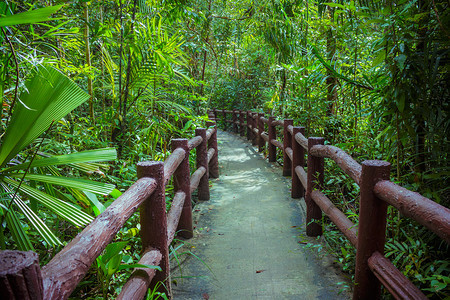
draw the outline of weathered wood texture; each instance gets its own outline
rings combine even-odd
[[[80,233],[46,265],[42,269],[42,273],[44,289],[44,299],[67,299],[86,273],[93,262],[113,239],[115,235],[125,223],[143,202],[152,195],[156,187],[156,181],[151,178],[143,178],[138,180]]]
[[[180,148],[176,148],[178,149],[173,150],[172,154],[164,161],[164,185],[168,185],[167,184],[175,171],[181,163],[185,157],[186,153],[185,149]]]
[[[215,154],[215,150],[216,149],[212,148],[208,150],[207,155],[207,157],[208,165],[214,156]]]
[[[283,150],[283,143],[275,139],[272,139],[271,142],[271,144],[280,149]]]
[[[273,124],[275,126],[281,126],[281,128],[284,124],[284,120],[273,120],[271,124]]]
[[[276,141],[276,130],[275,125],[273,125],[274,118],[271,116],[269,116],[268,129],[268,135],[269,139],[268,146],[268,158],[269,162],[275,162],[276,160],[276,147],[272,142],[272,141]]]
[[[191,175],[190,182],[190,189],[191,195],[198,187],[201,179],[206,173],[206,168],[204,167],[200,167]]]
[[[325,157],[333,159],[340,168],[355,181],[358,185],[360,184],[361,172],[362,168],[360,164],[356,162],[353,158],[340,148],[334,146],[324,145],[316,145],[309,150],[309,154],[314,156],[321,157]]]
[[[349,240],[353,246],[357,247],[357,229],[353,223],[347,218],[345,214],[341,211],[321,192],[317,190],[313,190],[311,193],[311,196],[314,201],[321,209],[331,220],[338,228]]]
[[[384,254],[387,203],[377,198],[373,191],[375,185],[379,180],[389,180],[390,165],[388,162],[371,160],[372,161],[363,161],[362,166],[361,180],[360,187],[360,203],[358,233],[358,245],[356,255],[355,280],[355,287],[353,295],[353,299],[361,299],[367,300],[380,298],[381,290],[380,282],[371,271],[368,265],[368,260],[375,251]]]
[[[198,191],[197,195],[199,200],[210,200],[209,183],[208,161],[207,146],[206,129],[202,128],[196,128],[195,131],[196,136],[201,136],[203,140],[201,144],[197,147],[196,164],[197,168],[205,168],[205,173],[200,179],[198,186]]]
[[[165,197],[165,188],[164,165],[162,162],[151,161],[147,162],[141,162],[137,164],[137,174],[139,178],[147,177],[154,178],[157,184],[155,190],[151,195],[140,207],[141,239],[144,252],[150,249],[157,249],[162,255],[160,266],[162,270],[157,272],[150,286],[151,289],[156,288],[157,282],[164,282],[166,285],[160,285],[157,290],[162,293],[166,293],[170,299],[171,295],[169,258],[167,228],[167,221]],[[184,158],[184,149],[183,156]]]
[[[180,236],[185,238],[189,238],[193,236],[192,221],[192,213],[191,216],[191,220],[189,224],[188,220],[183,226],[178,226],[181,221],[180,217],[182,214],[187,198],[185,192],[179,190],[174,196],[172,200],[171,208],[167,215],[167,227],[168,245],[170,245],[174,238],[177,231],[179,231]],[[192,207],[191,203],[189,201],[189,206]]]
[[[265,141],[262,135],[264,131],[265,126],[261,119],[264,115],[264,113],[258,113],[257,118],[258,137],[258,151],[261,152],[262,152],[265,145]]]
[[[383,255],[378,252],[374,252],[370,258],[368,259],[368,263],[371,270],[380,281],[393,296],[397,299],[407,299],[422,300],[429,299],[408,279],[387,259]]]
[[[214,122],[208,122],[205,124],[209,127],[214,126],[214,131],[211,136],[211,137],[208,141],[208,149],[214,149],[214,154],[211,160],[209,160],[208,169],[209,167],[209,176],[212,178],[219,178],[219,168],[218,155],[217,134],[217,124]]]
[[[148,288],[156,274],[156,270],[151,268],[135,268],[130,278],[123,287],[121,292],[116,299],[119,300],[139,299],[143,299],[147,293]],[[147,252],[143,255],[138,263],[139,264],[157,266],[160,264],[162,257],[161,253],[155,249]]]
[[[306,231],[307,235],[315,237],[321,235],[322,235],[322,227],[321,223],[322,213],[320,207],[312,200],[311,196],[311,192],[315,189],[319,189],[323,186],[324,174],[324,162],[323,158],[310,155],[308,155],[308,159],[307,163],[308,167],[307,178],[307,188],[305,198],[307,209]],[[313,146],[323,144],[325,139],[321,137],[310,137],[308,140],[308,149],[311,149]]]
[[[295,171],[302,184],[304,189],[306,190],[307,188],[307,174],[304,169],[303,167],[299,166],[298,165],[295,169]]]
[[[292,160],[292,168],[291,197],[295,199],[298,198],[304,197],[305,191],[304,185],[302,185],[300,176],[297,173],[296,169],[299,167],[304,171],[303,167],[304,167],[305,163],[304,158],[304,149],[299,145],[295,139],[296,134],[299,133],[301,134],[304,133],[305,129],[304,127],[293,127],[291,135],[292,143],[291,141],[292,149],[293,153],[291,158]],[[305,183],[306,181],[306,175],[305,177]]]
[[[450,244],[450,209],[447,208],[415,192],[410,191],[390,181],[381,181],[375,184],[374,191],[376,196],[395,207],[405,216],[413,219],[429,229],[435,233]]]
[[[172,149],[174,150],[180,148],[185,151],[185,155],[183,160],[175,171],[173,176],[174,188],[175,193],[181,192],[184,194],[183,207],[182,212],[180,216],[180,220],[176,219],[177,225],[178,223],[178,228],[175,226],[180,233],[180,236],[187,238],[193,238],[192,211],[191,199],[190,186],[190,173],[189,156],[188,141],[185,139],[173,139],[171,143],[172,143]]]
[[[293,152],[292,148],[288,147],[285,149],[286,154],[291,161],[292,161],[293,156]],[[288,175],[291,176],[291,174]],[[289,171],[291,171],[290,169]]]
[[[306,137],[305,137],[303,133],[296,133],[294,137],[298,144],[302,146],[305,150],[308,150],[308,141]]]
[[[263,132],[261,135],[261,136],[264,140],[264,141],[268,143],[269,141],[269,137],[267,133]]]
[[[189,140],[188,144],[189,150],[191,150],[195,148],[199,145],[201,144],[202,140],[203,139],[199,136],[197,136],[193,137],[193,138]]]
[[[0,299],[25,299],[39,300],[43,299],[44,292],[41,271],[39,265],[38,255],[31,251],[19,251],[5,250],[0,252]]]

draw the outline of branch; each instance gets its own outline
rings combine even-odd
[[[1,28],[2,32],[5,37],[5,38],[8,43],[10,48],[15,62],[16,70],[16,75],[15,90],[13,102],[11,103],[9,112],[8,117],[6,122],[6,126],[8,126],[9,121],[11,117],[13,109],[15,105],[16,100],[18,97],[19,76],[19,67],[17,58],[15,50],[4,29],[5,28]]]
[[[211,15],[212,18],[224,19],[229,20],[234,20],[238,21],[248,19],[252,17],[250,16],[248,16],[239,18],[235,18],[223,16]]]
[[[189,25],[187,25],[187,28],[200,36],[200,37],[211,49],[217,61],[218,59],[218,58],[213,46],[211,45],[209,41],[208,41],[204,38],[202,36],[199,32],[194,29],[189,27]]]

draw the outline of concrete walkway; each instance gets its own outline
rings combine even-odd
[[[325,266],[311,250],[303,249],[298,237],[304,230],[304,212],[300,203],[305,201],[291,199],[289,188],[290,178],[283,178],[280,166],[268,163],[244,138],[232,134],[218,131],[220,178],[212,181],[211,200],[199,204],[195,207],[196,225],[195,237],[187,242],[179,252],[191,251],[196,257],[190,256],[182,262],[180,267],[172,266],[176,283],[172,284],[174,299],[322,299],[350,299],[348,294],[338,294],[339,290],[337,283],[345,280],[336,275],[335,270]]]

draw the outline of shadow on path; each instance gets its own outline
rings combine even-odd
[[[338,294],[339,290],[337,283],[345,280],[336,275],[333,269],[324,268],[312,252],[304,249],[298,242],[299,228],[303,230],[304,214],[300,204],[303,200],[290,199],[289,179],[281,176],[281,168],[268,162],[249,144],[241,137],[225,132],[219,131],[218,139],[219,145],[220,178],[212,181],[211,200],[197,204],[195,208],[196,223],[195,237],[187,241],[185,247],[198,257],[190,256],[172,274],[177,283],[172,285],[173,289],[174,299],[334,299],[349,299],[349,295]]]

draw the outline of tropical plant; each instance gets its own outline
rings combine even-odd
[[[86,207],[94,205],[87,196],[79,191],[84,191],[106,195],[114,189],[113,185],[74,178],[62,177],[56,166],[67,165],[86,172],[99,170],[100,165],[94,162],[114,160],[116,156],[114,149],[106,149],[92,150],[59,155],[38,152],[43,138],[35,143],[37,138],[41,135],[53,124],[88,99],[88,95],[84,92],[72,81],[50,65],[42,65],[35,70],[34,74],[27,82],[19,98],[10,122],[2,140],[0,151],[0,182],[2,190],[1,207],[1,221],[2,248],[7,247],[4,235],[5,228],[3,223],[3,219],[17,247],[22,250],[31,250],[33,247],[18,214],[18,210],[42,238],[48,246],[56,246],[61,244],[60,240],[38,216],[39,208],[38,203],[74,225],[80,227],[90,222],[93,218],[81,209],[80,204]],[[68,194],[54,188],[53,184],[65,187]],[[37,187],[36,182],[42,182],[44,187]]]

